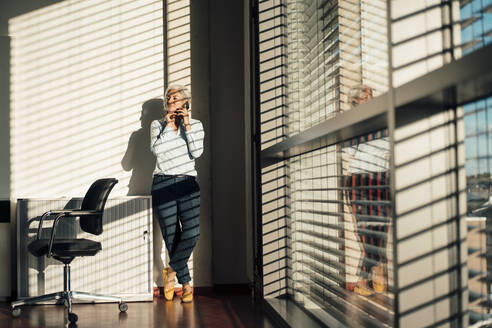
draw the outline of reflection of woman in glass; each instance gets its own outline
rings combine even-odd
[[[151,123],[151,149],[157,159],[152,184],[152,199],[154,212],[158,219],[169,256],[169,266],[163,270],[164,282],[164,293],[167,300],[173,300],[175,277],[183,286],[182,302],[191,302],[193,298],[192,289],[190,285],[191,279],[187,264],[199,236],[200,189],[196,178],[195,161],[203,152],[204,131],[201,122],[190,118],[190,92],[184,86],[169,86],[165,94],[165,107],[167,111],[163,120],[156,120]]]
[[[350,212],[353,216],[359,244],[362,251],[361,258],[359,265],[358,281],[354,283],[347,283],[346,288],[366,297],[374,292],[383,292],[387,290],[386,249],[388,232],[389,202],[389,176],[387,172],[389,164],[389,144],[385,133],[380,131],[362,136],[351,142],[343,150],[346,161],[343,183],[344,187],[344,197],[349,204]],[[354,107],[372,98],[372,89],[367,86],[360,86],[351,90],[350,103]]]

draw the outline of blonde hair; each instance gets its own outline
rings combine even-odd
[[[164,107],[167,112],[167,108],[168,110],[167,98],[170,92],[170,91],[175,90],[179,91],[184,100],[185,99],[191,100],[191,92],[187,87],[178,84],[168,85],[164,94]],[[191,102],[189,102],[190,107],[191,109]]]

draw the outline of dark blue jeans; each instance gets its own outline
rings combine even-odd
[[[165,175],[155,175],[153,179],[152,190],[152,196],[153,208],[158,220],[169,256],[169,264],[177,273],[178,282],[182,284],[189,282],[191,279],[187,263],[199,237],[200,189],[195,177],[189,176],[180,177]]]
[[[367,278],[371,271],[372,267],[381,263],[387,263],[386,247],[391,213],[390,193],[389,184],[389,175],[386,171],[361,174],[355,174],[343,177],[343,182],[346,195],[345,196],[357,221],[357,231],[364,253],[359,267],[361,277]]]

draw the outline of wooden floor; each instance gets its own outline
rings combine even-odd
[[[74,304],[73,310],[79,317],[76,325],[69,325],[69,327],[88,327],[92,328],[117,327],[142,328],[149,327],[212,327],[216,328],[225,327],[241,328],[246,327],[270,328],[274,327],[259,306],[254,305],[249,294],[236,292],[211,292],[204,295],[195,295],[194,303],[182,304],[176,296],[173,302],[167,302],[160,296],[155,297],[153,302],[146,302],[128,303],[130,309],[125,313],[120,313],[116,304]],[[23,306],[21,316],[17,318],[12,318],[9,309],[9,304],[0,302],[0,327],[4,328],[13,327],[66,327],[68,322],[64,305],[47,305]]]

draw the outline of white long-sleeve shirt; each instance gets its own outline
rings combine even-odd
[[[166,121],[154,120],[151,124],[151,150],[155,155],[157,160],[154,174],[177,175],[183,175],[198,176],[195,167],[195,159],[201,156],[203,149],[204,132],[202,123],[198,120],[190,119],[191,130],[187,131],[182,125],[179,126],[177,134],[171,126],[166,126]]]
[[[387,137],[384,137],[379,139],[375,139],[357,144],[349,147],[345,147],[342,151],[349,155],[348,159],[349,163],[347,174],[359,174],[375,172],[381,172],[388,171],[389,167],[389,141]]]

